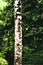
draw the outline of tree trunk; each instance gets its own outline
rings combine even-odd
[[[21,0],[15,0],[14,5],[14,12],[15,24],[15,45],[14,58],[14,65],[22,65],[22,29],[21,25],[22,21],[21,10]]]

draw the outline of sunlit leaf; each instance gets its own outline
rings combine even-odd
[[[3,10],[3,9],[7,4],[7,2],[5,2],[2,0],[0,0],[0,9]]]

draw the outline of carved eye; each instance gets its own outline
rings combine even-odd
[[[21,2],[20,4],[20,0],[18,3],[18,6],[20,6]]]
[[[16,10],[20,12],[21,10],[20,6],[19,8]]]
[[[18,46],[20,46],[19,42],[17,45]]]
[[[20,25],[20,22],[17,24]]]

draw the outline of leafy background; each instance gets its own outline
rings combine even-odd
[[[1,1],[0,4],[1,2],[0,6],[1,4],[0,8],[1,6],[0,11],[0,57],[1,57],[7,60],[7,61],[9,65],[13,65],[14,61],[14,12],[13,14],[14,9],[13,5],[13,1],[9,0],[0,0]],[[3,65],[5,65],[4,63]],[[1,59],[0,58],[0,60],[1,60]]]
[[[23,23],[22,22],[23,29],[23,65],[43,65],[43,0],[23,0],[22,5],[22,9]]]
[[[22,25],[23,31],[22,29],[23,33],[23,57],[22,61],[23,65],[43,65],[43,0],[22,0]],[[1,61],[0,62],[2,62],[2,60],[6,60],[4,61],[9,65],[14,65],[14,0],[0,0],[0,59]],[[0,63],[2,64],[0,65],[6,65],[4,64]]]

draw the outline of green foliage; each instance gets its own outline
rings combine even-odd
[[[8,65],[8,62],[4,59],[1,57],[0,60],[0,65]]]
[[[43,14],[43,0],[22,0],[22,18],[24,19],[22,20],[23,22],[22,22],[22,27],[23,27],[23,65],[42,65],[43,64],[43,17],[42,17],[42,14]],[[42,18],[41,17],[42,17]]]
[[[0,5],[1,9],[0,7],[0,57],[5,58],[8,62],[9,65],[11,65],[13,64],[13,60],[14,56],[13,58],[14,54],[13,56],[14,52],[14,23],[13,25],[14,21],[14,14],[13,13],[14,9],[13,5],[13,1],[10,0],[9,2],[9,0],[5,1],[6,0],[1,0],[1,3],[5,5],[1,5],[0,3],[1,7]],[[6,6],[5,4],[6,2]],[[10,60],[9,58],[10,56]],[[2,10],[2,8],[3,8],[3,9]],[[7,54],[7,52],[8,52],[8,53]],[[10,54],[10,55],[9,56],[9,54]],[[11,63],[12,61],[12,64]],[[5,64],[4,63],[4,65],[5,65]]]
[[[43,0],[22,0],[22,19],[23,17],[22,21],[22,25],[23,29],[22,27],[23,31],[22,29],[23,32],[23,36],[22,34],[23,38],[23,65],[42,65],[43,63]],[[0,57],[5,58],[8,62],[9,65],[14,65],[14,0],[0,0],[1,1],[3,2],[0,4],[1,5],[0,8]],[[5,3],[4,4],[4,5],[1,4]]]
[[[7,2],[5,2],[2,0],[0,0],[0,8],[2,11],[7,4]]]

